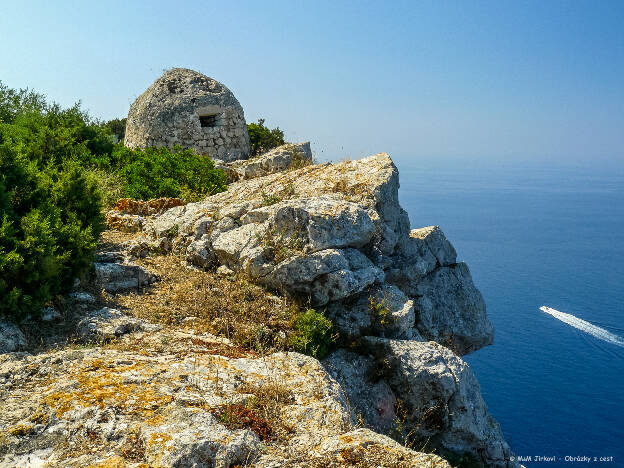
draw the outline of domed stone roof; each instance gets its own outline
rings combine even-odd
[[[242,107],[231,91],[222,83],[193,70],[181,68],[174,68],[167,71],[148,88],[130,107],[126,126],[125,145],[131,148],[143,148],[151,146],[166,146],[171,148],[176,145],[180,145],[211,157],[227,161],[249,158],[250,149],[249,137]]]

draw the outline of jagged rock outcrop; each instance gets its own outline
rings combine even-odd
[[[373,295],[381,305],[386,297],[392,311],[381,336],[405,339],[432,339],[444,344],[462,355],[493,342],[493,329],[487,318],[483,299],[475,287],[465,264],[456,263],[456,252],[437,226],[410,231],[408,215],[398,204],[398,171],[388,156],[382,153],[361,160],[311,166],[292,171],[272,174],[232,184],[226,192],[209,197],[203,202],[173,208],[158,216],[147,218],[143,230],[149,235],[185,255],[190,262],[201,267],[225,265],[234,271],[243,271],[255,281],[288,294],[306,298],[316,307],[326,307],[339,328],[352,338],[357,338],[376,322],[366,304]]]
[[[386,339],[375,337],[366,337],[361,344],[359,353],[339,349],[324,361],[325,366],[344,389],[353,408],[373,430],[388,433],[396,430],[396,420],[400,421],[402,430],[413,440],[416,446],[471,453],[487,466],[504,467],[515,466],[508,461],[511,453],[498,424],[489,413],[481,395],[477,380],[467,364],[448,349],[436,343]]]
[[[263,154],[248,160],[241,160],[233,161],[229,163],[217,161],[217,166],[225,171],[228,176],[229,182],[233,182],[268,175],[274,173],[302,167],[312,163],[313,159],[309,141],[301,143],[287,143],[271,150]]]
[[[173,331],[124,314],[122,308],[105,307],[86,291],[73,292],[68,301],[82,314],[76,328],[77,336],[96,348],[46,352],[35,356],[19,352],[0,356],[0,465],[18,465],[28,459],[56,466],[120,465],[187,466],[333,467],[337,466],[449,467],[439,456],[411,451],[391,439],[444,453],[472,454],[481,464],[498,468],[517,468],[498,425],[488,411],[473,373],[460,356],[492,343],[493,329],[485,314],[485,304],[464,263],[458,262],[455,250],[437,225],[414,230],[398,201],[398,170],[384,152],[361,160],[284,169],[284,152],[277,152],[264,163],[237,163],[239,178],[228,190],[198,203],[158,202],[152,207],[127,201],[117,213],[143,234],[116,250],[104,250],[98,255],[94,277],[96,289],[116,293],[129,289],[138,294],[157,278],[129,259],[167,250],[182,256],[195,268],[213,269],[226,278],[239,274],[277,293],[295,297],[329,316],[337,336],[337,349],[322,362],[291,352],[260,357],[221,338]],[[184,317],[179,323],[184,325],[198,317]]]
[[[288,295],[299,297],[318,309],[325,310],[339,336],[339,343],[350,344],[352,351],[339,350],[325,362],[367,424],[377,431],[396,435],[396,418],[405,418],[404,425],[420,443],[428,440],[440,449],[471,453],[488,466],[511,467],[510,451],[495,420],[489,415],[477,382],[467,365],[453,353],[467,354],[493,342],[493,328],[487,318],[483,298],[474,285],[467,266],[457,260],[456,251],[437,225],[411,230],[408,216],[398,203],[399,174],[389,157],[383,153],[357,161],[315,165],[244,180],[231,184],[226,192],[147,218],[142,229],[150,238],[186,256],[188,261],[202,268],[218,267],[248,275],[251,280]]]

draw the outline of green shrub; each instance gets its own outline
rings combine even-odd
[[[293,324],[293,332],[289,338],[289,344],[295,351],[312,356],[319,359],[326,357],[332,350],[335,339],[332,333],[332,322],[322,314],[317,312],[313,309],[309,309],[296,317]]]
[[[124,180],[119,173],[109,169],[89,168],[84,170],[85,176],[96,183],[98,187],[102,201],[103,208],[108,210],[114,206],[119,199],[124,197],[124,190],[125,184]]]
[[[113,119],[107,122],[103,125],[110,133],[116,136],[119,141],[123,141],[125,137],[125,133],[127,118],[117,119]]]
[[[132,150],[114,144],[114,136],[123,137],[126,119],[117,119],[104,123],[92,119],[77,104],[69,108],[62,108],[57,104],[47,102],[44,96],[29,90],[12,90],[0,83],[0,299],[0,315],[19,317],[36,312],[53,297],[69,289],[74,281],[90,264],[97,240],[103,229],[102,208],[111,206],[121,196],[145,199],[166,196],[183,198],[192,201],[225,189],[226,177],[223,171],[217,170],[211,160],[187,150],[158,148]]]
[[[44,104],[39,108],[25,107],[19,111],[4,109],[3,113],[12,115],[11,119],[0,124],[0,142],[4,141],[15,147],[20,146],[29,159],[37,163],[40,168],[50,165],[60,165],[69,160],[77,160],[81,165],[88,166],[93,165],[101,167],[110,167],[110,154],[114,147],[112,134],[108,130],[97,123],[91,122],[87,114],[81,110],[79,104],[67,109],[62,109],[56,104]]]
[[[121,165],[120,174],[124,181],[124,195],[128,197],[146,200],[151,198],[166,197],[178,197],[190,201],[195,201],[205,197],[225,190],[227,178],[222,170],[215,168],[214,162],[208,158],[177,147],[172,151],[166,148],[157,148],[153,147],[142,150],[132,150],[124,148],[113,153],[113,159]]]
[[[80,275],[91,263],[97,240],[104,227],[96,184],[82,174],[79,166],[71,162],[59,167],[50,166],[41,169],[17,148],[3,142],[0,146],[0,298],[0,315],[8,315],[19,318],[31,313],[37,313],[45,303],[55,296],[70,289],[74,278]]]
[[[284,132],[278,128],[272,129],[267,128],[264,124],[265,120],[260,118],[257,123],[251,123],[247,125],[251,146],[251,156],[256,156],[276,147],[284,144]]]

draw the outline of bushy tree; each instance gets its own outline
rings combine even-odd
[[[56,295],[69,290],[75,277],[79,275],[90,265],[98,238],[103,229],[103,219],[99,208],[100,200],[95,183],[82,175],[78,166],[71,164],[64,168],[50,166],[43,170],[17,149],[4,142],[0,147],[0,298],[0,315],[8,315],[19,318],[29,313],[37,313],[45,303]]]
[[[91,262],[96,243],[103,229],[102,194],[108,204],[120,195],[144,199],[166,196],[195,200],[225,189],[226,176],[210,159],[179,148],[173,151],[163,148],[132,150],[114,144],[113,135],[125,128],[125,119],[118,119],[104,123],[91,119],[80,107],[80,103],[68,108],[48,103],[44,96],[29,90],[14,91],[0,84],[0,315],[22,316],[40,310],[41,306],[58,294],[66,291]]]
[[[116,118],[118,119],[113,119],[107,122],[103,125],[109,132],[116,136],[119,141],[123,141],[125,137],[125,133],[127,118],[120,119]]]
[[[251,123],[247,125],[251,144],[251,155],[254,156],[261,154],[271,149],[284,144],[284,132],[277,127],[274,129],[270,129],[264,125],[265,119],[259,119],[257,123]]]
[[[44,96],[28,89],[14,90],[7,87],[0,82],[0,123],[12,123],[15,118],[20,112],[27,111],[42,111],[46,106],[46,102]]]

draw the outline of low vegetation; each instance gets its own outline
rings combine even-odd
[[[109,207],[120,197],[147,199],[164,196],[182,198],[190,202],[226,189],[226,175],[210,159],[182,149],[149,148],[145,150],[132,150],[114,142],[124,137],[125,119],[116,119],[105,123],[93,119],[77,105],[65,109],[47,101],[45,96],[30,90],[13,90],[0,83],[0,298],[0,316],[8,315],[18,319],[38,312],[43,305],[72,286],[74,278],[79,277],[91,263],[98,238],[104,228],[102,210]]]
[[[0,315],[9,315],[19,319],[29,314],[37,314],[44,304],[56,295],[66,292],[73,285],[73,279],[81,275],[90,264],[99,235],[104,229],[103,218],[99,208],[100,196],[95,183],[82,174],[78,165],[67,163],[60,167],[48,166],[40,168],[28,158],[22,147],[0,142],[0,298]]]
[[[184,150],[179,146],[171,150],[164,148],[148,148],[144,150],[131,150],[125,147],[117,149],[115,155],[119,162],[119,168],[118,172],[124,182],[123,195],[130,198],[145,200],[162,197],[182,198],[187,201],[196,201],[205,197],[225,190],[227,177],[223,171],[216,169],[213,161],[190,150]]]
[[[290,337],[289,343],[294,350],[321,359],[325,357],[332,351],[335,340],[335,336],[332,333],[332,322],[322,314],[317,312],[313,309],[309,309],[296,317],[293,324],[293,332]]]
[[[211,410],[221,423],[230,429],[237,429],[248,428],[257,434],[263,440],[267,442],[286,439],[293,432],[293,428],[286,423],[283,412],[283,408],[294,401],[291,390],[283,385],[276,382],[262,382],[258,384],[246,383],[237,388],[237,392],[241,394],[250,395],[243,404],[237,403],[230,403]]]
[[[270,129],[264,125],[265,119],[259,119],[257,123],[251,123],[247,125],[251,146],[251,156],[256,156],[284,144],[284,132],[277,127],[273,129]]]
[[[244,275],[221,276],[211,271],[202,271],[185,267],[182,258],[172,255],[159,255],[139,260],[140,264],[160,278],[159,282],[143,294],[131,293],[116,296],[114,301],[132,315],[156,323],[178,326],[189,322],[197,333],[207,332],[227,338],[236,346],[260,354],[266,354],[277,351],[293,350],[321,358],[330,352],[334,344],[331,322],[319,312],[309,309],[304,309],[293,299],[275,296],[263,288],[250,282]],[[113,244],[117,241],[106,232],[104,238]]]

